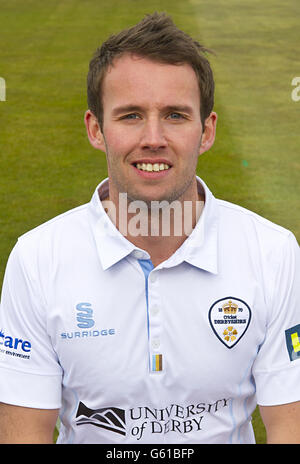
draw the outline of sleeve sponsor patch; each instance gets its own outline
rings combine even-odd
[[[300,324],[288,329],[285,331],[286,341],[287,348],[290,359],[290,361],[293,361],[300,358]]]

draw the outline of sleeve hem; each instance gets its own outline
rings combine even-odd
[[[297,366],[279,371],[274,371],[262,373],[261,371],[255,374],[256,389],[257,403],[261,406],[271,406],[290,403],[300,401],[300,391],[297,387],[300,382],[300,362]]]
[[[1,376],[0,389],[0,402],[13,405],[41,409],[59,409],[61,406],[61,382],[62,380],[61,375],[43,375],[21,372],[0,367]]]

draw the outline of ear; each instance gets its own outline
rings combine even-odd
[[[206,118],[203,130],[202,138],[199,153],[200,155],[205,152],[209,150],[212,146],[215,140],[216,130],[217,119],[217,115],[215,112],[211,112],[209,116]]]
[[[105,148],[104,139],[99,123],[95,115],[89,110],[88,109],[85,113],[84,120],[87,132],[88,138],[92,146],[95,148],[105,152]]]

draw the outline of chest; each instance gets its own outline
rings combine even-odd
[[[63,370],[76,388],[84,388],[87,379],[103,391],[107,389],[116,396],[121,383],[125,384],[128,391],[133,392],[148,379],[151,385],[157,381],[183,388],[188,384],[191,390],[196,389],[202,394],[213,384],[215,396],[240,383],[247,372],[251,372],[251,365],[264,338],[264,329],[266,322],[266,309],[262,289],[254,278],[251,283],[238,272],[222,276],[216,276],[186,265],[186,269],[163,269],[159,272],[150,272],[147,278],[141,270],[133,266],[119,267],[100,275],[96,273],[86,279],[83,272],[81,278],[69,282],[63,287],[54,289],[48,319],[49,334]]]

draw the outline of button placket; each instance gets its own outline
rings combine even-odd
[[[149,276],[148,290],[149,328],[149,345],[150,367],[150,371],[154,373],[162,371],[163,367],[162,358],[163,360],[162,345],[162,326],[160,306],[159,287],[159,280],[158,271],[154,272],[152,271]]]

